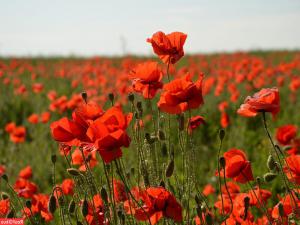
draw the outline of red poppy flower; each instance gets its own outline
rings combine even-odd
[[[151,43],[154,51],[164,63],[169,64],[169,63],[174,64],[181,58],[184,54],[183,46],[187,37],[187,35],[183,33],[179,32],[174,32],[166,35],[166,34],[160,31],[153,34],[152,38],[147,38],[147,42]]]
[[[157,90],[162,88],[163,84],[161,81],[162,77],[162,72],[159,68],[157,62],[146,62],[144,63],[138,64],[134,70],[132,72],[131,76],[133,79],[133,90],[137,92],[142,94],[145,99],[152,99],[155,95],[157,91]]]
[[[211,184],[207,184],[204,188],[202,192],[203,194],[203,195],[207,196],[211,194],[215,193],[215,189]]]
[[[108,225],[109,223],[105,216],[105,214],[103,202],[100,196],[101,195],[96,195],[94,196],[93,197],[93,202],[88,202],[88,214],[86,217],[86,219],[89,225]]]
[[[17,125],[13,122],[11,122],[7,124],[6,123],[5,130],[7,133],[11,133],[15,130],[16,126]]]
[[[46,123],[50,120],[51,116],[50,112],[43,112],[40,116],[40,120],[42,123]]]
[[[14,189],[18,194],[18,196],[26,198],[32,198],[33,195],[37,192],[37,188],[36,184],[25,179],[20,178],[15,182]]]
[[[188,129],[189,133],[193,133],[191,132],[200,126],[200,125],[205,123],[205,119],[201,116],[197,115],[199,116],[195,116],[193,117],[189,120]]]
[[[87,136],[94,142],[96,148],[99,152],[101,156],[105,163],[109,163],[114,160],[122,156],[122,152],[121,147],[128,147],[130,143],[130,139],[125,130],[130,122],[133,114],[124,115],[120,107],[115,106],[106,111],[102,116],[93,122],[90,126],[87,132]]]
[[[226,112],[222,112],[221,115],[220,123],[222,128],[224,128],[228,127],[230,123],[230,119],[228,114]]]
[[[294,193],[287,194],[287,195],[281,199],[280,203],[282,204],[283,208],[283,215],[282,217],[286,218],[293,213],[295,214],[295,216],[299,218],[300,214],[299,211],[300,205],[300,201]],[[281,217],[279,211],[279,206],[278,208],[279,202],[273,209],[272,213],[272,217],[275,219],[277,219]]]
[[[81,166],[79,168],[80,171],[86,171],[87,168],[86,168],[83,157],[81,152],[77,147],[72,154],[72,161],[73,165],[77,165]],[[96,158],[96,151],[91,151],[88,149],[83,149],[83,151],[85,158],[87,161],[87,163],[90,168],[94,168],[97,164],[98,162]]]
[[[256,116],[259,112],[271,112],[274,117],[279,111],[280,109],[280,101],[279,92],[277,88],[267,88],[261,90],[253,95],[252,97],[248,96],[245,101],[240,107],[237,112],[239,114],[246,117],[252,117]]]
[[[286,158],[285,162],[286,160],[287,165],[284,166],[284,171],[289,179],[289,180],[298,184],[300,184],[300,155],[291,155],[287,157]]]
[[[6,216],[8,213],[10,209],[10,200],[8,199],[3,199],[1,200],[0,201],[0,218],[6,218]]]
[[[172,114],[179,114],[185,112],[186,110],[198,108],[199,106],[203,104],[202,89],[202,85],[203,75],[200,75],[199,79],[195,83],[191,80],[191,76],[189,74],[184,77],[179,79],[176,79],[167,84],[163,88],[163,92],[158,103],[157,104],[160,109],[165,112]]]
[[[21,126],[19,126],[15,128],[10,134],[10,140],[15,143],[23,143],[25,141],[26,131],[25,127]]]
[[[136,203],[131,200],[126,201],[124,204],[125,211],[129,214],[133,214],[137,220],[141,221],[145,221],[149,219],[153,225],[157,223],[160,219],[164,217],[169,218],[177,222],[182,222],[182,208],[175,198],[172,194],[162,187],[150,187],[145,190],[141,190],[137,188],[135,188],[131,191],[137,201],[142,202],[142,209]]]
[[[26,167],[19,172],[19,178],[28,179],[30,179],[32,176],[32,170],[30,166],[28,166]]]
[[[285,125],[283,126],[282,126],[277,129],[276,136],[277,141],[282,145],[287,145],[291,144],[291,141],[296,137],[297,131],[297,127],[294,125]]]
[[[27,208],[25,208],[24,213],[26,213],[27,217],[29,217],[33,215],[40,214],[41,217],[47,222],[51,221],[53,219],[53,215],[48,211],[48,208],[49,196],[45,194],[37,194],[33,196],[31,202],[31,209]]]
[[[41,83],[34,83],[32,86],[32,91],[35,93],[39,93],[44,89],[44,85]]]
[[[65,179],[62,183],[61,188],[64,194],[67,195],[73,195],[74,191],[74,188],[75,184],[73,180],[71,179]]]
[[[261,204],[266,204],[268,199],[272,196],[272,193],[270,191],[263,189],[259,188],[261,187],[257,187],[253,190],[248,191],[248,194],[250,198],[250,205],[254,205],[258,208],[259,208],[263,205]],[[258,200],[259,198],[259,202]]]
[[[57,141],[71,146],[79,146],[81,143],[81,141],[87,141],[86,130],[85,128],[71,120],[65,117],[64,117],[59,120],[52,123],[51,124],[50,126],[53,138]]]
[[[236,149],[232,149],[224,153],[224,157],[226,162],[225,171],[225,173],[226,177],[231,178],[236,182],[245,183],[254,179],[253,176],[251,167],[251,163],[247,160],[246,155],[242,150]],[[222,170],[221,173],[223,172]]]
[[[36,124],[38,123],[39,119],[38,115],[36,114],[31,114],[27,119],[29,123]]]

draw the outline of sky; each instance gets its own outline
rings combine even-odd
[[[76,55],[81,56],[134,54],[141,55],[147,55],[152,54],[152,48],[145,40],[158,30],[167,33],[175,31],[185,32],[188,36],[184,49],[188,53],[206,53],[258,49],[300,49],[300,0],[167,0],[50,0],[0,0],[0,56],[45,56],[58,55],[63,56]]]

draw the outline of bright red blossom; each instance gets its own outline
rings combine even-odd
[[[163,88],[163,92],[158,103],[157,104],[160,110],[172,114],[179,114],[184,112],[188,110],[197,108],[204,103],[202,95],[202,85],[203,75],[200,75],[199,79],[195,82],[192,81],[190,75],[187,75],[182,78],[176,79],[167,84]]]
[[[166,34],[160,31],[153,34],[152,38],[147,38],[147,42],[151,43],[152,46],[154,51],[164,63],[169,64],[175,64],[184,54],[183,46],[187,37],[187,35],[183,33],[179,32],[174,32],[166,35]]]
[[[259,112],[271,112],[274,116],[279,112],[280,108],[280,101],[279,92],[277,88],[267,88],[261,90],[253,95],[252,97],[248,96],[244,102],[240,107],[237,112],[239,114],[246,117],[252,117],[256,116]]]

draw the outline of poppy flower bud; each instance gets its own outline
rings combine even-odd
[[[225,135],[225,130],[224,129],[220,129],[219,132],[219,137],[221,141],[224,139]]]
[[[55,164],[57,159],[56,154],[52,154],[54,155],[51,155],[51,160],[53,164]]]
[[[171,160],[168,165],[166,171],[166,177],[168,178],[172,176],[174,169],[174,160]]]
[[[86,217],[88,214],[88,200],[87,202],[86,198],[83,200],[81,212],[84,217]]]
[[[214,224],[213,221],[212,217],[210,213],[207,213],[205,217],[205,222],[206,220],[207,225],[213,225]]]
[[[121,222],[121,224],[125,224],[125,216],[122,210],[118,210],[117,214]]]
[[[51,195],[48,203],[48,211],[53,214],[55,212],[56,208],[56,199],[54,195]]]
[[[4,174],[0,177],[7,182],[8,182],[8,176],[5,174]]]
[[[142,108],[142,102],[140,101],[139,100],[136,104],[137,109],[140,111],[144,110]]]
[[[183,131],[184,129],[184,116],[185,115],[182,114],[178,115],[178,119],[177,117],[178,121],[178,127],[180,131]]]
[[[8,199],[9,197],[9,196],[6,192],[2,192],[1,194],[1,198],[4,200]]]
[[[69,213],[72,214],[76,211],[75,210],[76,205],[74,200],[71,200],[69,204],[68,209]]]
[[[272,171],[276,166],[276,163],[272,155],[269,155],[267,162],[267,165],[268,169]]]
[[[109,99],[113,104],[114,100],[114,94],[113,93],[109,93],[108,96]]]
[[[25,204],[27,208],[31,208],[32,204],[30,200],[27,200],[25,203]]]
[[[139,115],[136,111],[134,114],[134,117],[137,119],[139,119]],[[138,122],[137,124],[139,124]]]
[[[269,172],[271,173],[266,173],[264,176],[265,183],[266,182],[270,182],[276,178],[277,176],[277,174],[273,173]]]
[[[14,209],[13,209],[9,211],[6,217],[7,218],[14,218],[15,217],[15,213]]]
[[[134,100],[134,94],[133,93],[129,93],[128,96],[128,100],[131,102],[135,101]]]
[[[108,195],[106,189],[103,187],[102,186],[100,193],[101,193],[101,197],[105,203],[108,203]]]
[[[278,208],[279,214],[282,218],[284,215],[284,211],[283,204],[280,202],[279,201]]]
[[[80,173],[77,169],[73,168],[68,168],[67,171],[70,175],[75,176],[79,176],[80,174]]]
[[[198,194],[196,194],[194,198],[195,200],[195,201],[200,208],[201,206],[201,200]]]
[[[244,204],[245,208],[248,208],[250,205],[250,198],[248,196],[244,198]]]
[[[262,181],[261,178],[262,177],[256,177],[256,182],[258,186],[260,186]]]
[[[198,217],[202,217],[202,211],[201,207],[197,206],[196,209]]]
[[[81,95],[82,99],[86,102],[84,103],[87,103],[87,97],[88,97],[86,92],[82,92]]]
[[[225,158],[224,157],[220,157],[219,161],[221,168],[225,168],[226,164]]]
[[[158,138],[160,141],[164,141],[166,138],[165,134],[162,130],[158,130]]]
[[[155,139],[151,137],[152,136],[148,133],[146,133],[145,136],[145,138],[148,144],[153,144],[155,141]]]
[[[207,209],[202,203],[201,208],[202,212],[205,213],[206,213]]]
[[[165,187],[165,182],[162,180],[161,179],[159,186],[166,188]]]
[[[163,156],[167,156],[168,154],[167,145],[164,143],[163,143],[161,148],[161,152]]]

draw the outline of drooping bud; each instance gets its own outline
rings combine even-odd
[[[70,175],[75,176],[79,176],[80,174],[79,170],[78,170],[74,168],[68,168],[67,171]]]
[[[56,199],[54,195],[52,194],[49,199],[48,206],[48,211],[53,214],[55,212],[56,208]]]
[[[265,182],[270,182],[276,178],[277,176],[277,174],[273,173],[269,172],[271,173],[268,173],[264,174],[264,178]]]
[[[68,209],[69,213],[72,214],[76,211],[75,210],[76,205],[74,200],[72,199],[69,204]]]
[[[166,173],[165,174],[167,178],[171,177],[174,171],[174,160],[172,159],[169,163],[166,169]]]
[[[4,200],[8,199],[9,198],[9,194],[5,192],[2,192],[1,194],[1,198]]]
[[[276,163],[272,155],[269,155],[267,162],[267,165],[268,169],[272,171],[276,166]]]

